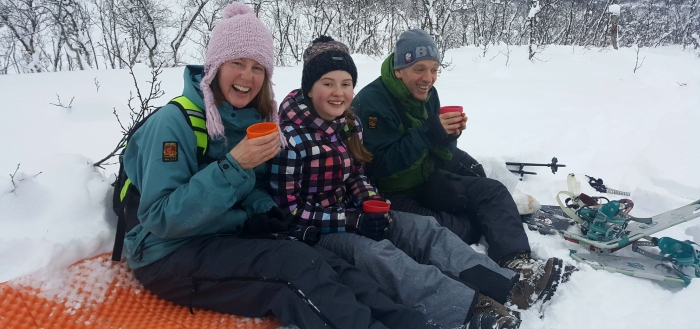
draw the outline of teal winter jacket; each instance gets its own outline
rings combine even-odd
[[[244,138],[247,126],[263,121],[255,108],[237,109],[225,102],[218,108],[225,130],[225,138],[217,140],[209,139],[206,155],[217,160],[210,163],[198,163],[196,137],[183,114],[175,105],[169,104],[158,110],[133,134],[125,150],[123,162],[126,174],[141,194],[138,216],[140,224],[127,233],[124,244],[128,264],[133,270],[150,264],[170,254],[194,237],[216,234],[226,234],[237,235],[246,219],[256,214],[265,213],[276,204],[265,190],[263,175],[265,166],[261,165],[252,170],[243,170],[228,152]],[[204,103],[200,85],[204,67],[190,65],[185,68],[183,95],[203,110]],[[164,156],[165,142],[170,146],[177,143],[177,154]]]

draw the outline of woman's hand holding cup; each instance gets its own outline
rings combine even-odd
[[[252,138],[246,137],[233,148],[229,153],[238,163],[244,170],[251,169],[261,164],[274,157],[281,149],[279,143],[279,131],[275,131],[271,133],[260,137]]]

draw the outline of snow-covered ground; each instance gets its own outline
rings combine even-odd
[[[448,51],[445,58],[453,64],[442,72],[436,84],[443,105],[463,105],[470,121],[458,145],[484,163],[488,172],[503,173],[505,161],[548,163],[555,155],[564,167],[555,175],[547,168],[530,168],[539,175],[526,177],[516,187],[538,199],[543,204],[554,204],[556,192],[566,189],[566,174],[572,172],[582,179],[584,174],[602,178],[607,186],[630,192],[635,205],[632,215],[649,216],[700,199],[700,58],[676,47],[640,50],[640,58],[645,57],[643,66],[633,73],[637,54],[631,49],[589,49],[562,46],[546,48],[534,62],[527,61],[527,48],[510,47],[510,59],[504,46],[491,48],[484,57],[482,48],[465,48]],[[101,70],[0,76],[0,94],[4,107],[0,128],[4,137],[0,150],[0,282],[16,279],[17,284],[60,290],[57,282],[74,273],[64,268],[79,260],[111,251],[115,218],[111,210],[111,183],[118,168],[114,164],[103,170],[90,165],[110,152],[122,136],[112,113],[115,109],[125,124],[128,120],[126,101],[134,87],[127,70]],[[697,328],[700,315],[695,309],[700,302],[700,279],[681,289],[663,286],[651,281],[598,271],[582,265],[570,282],[561,286],[540,320],[535,311],[524,312],[523,328]],[[528,233],[536,257],[558,256],[572,262],[567,250],[579,248],[557,237]],[[274,79],[277,101],[301,83],[301,67],[276,68]],[[153,104],[159,106],[181,93],[182,68],[165,69],[161,77],[164,96]],[[354,55],[359,71],[358,90],[378,76],[382,59]],[[700,241],[700,219],[661,232],[661,236]],[[145,90],[150,70],[139,67],[136,71]],[[70,109],[58,107],[57,94],[65,106],[74,98]],[[101,266],[85,267],[85,271],[106,272]],[[582,180],[583,192],[597,194]],[[516,183],[515,175],[504,178]]]

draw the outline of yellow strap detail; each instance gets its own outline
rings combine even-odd
[[[181,96],[174,98],[172,101],[176,102],[183,106],[183,108],[187,109],[188,110],[193,110],[202,113],[203,111],[185,96]]]
[[[206,130],[206,124],[205,120],[199,117],[191,115],[189,115],[189,117],[191,121],[193,126],[199,128]]]
[[[173,99],[172,101],[177,103],[181,106],[186,110],[195,111],[203,114],[203,110],[201,109],[186,97],[184,96],[180,96]],[[207,149],[208,145],[208,137],[206,133],[197,131],[194,131],[197,141],[197,146],[203,150],[203,154],[206,154]],[[188,115],[190,121],[193,127],[196,127],[201,129],[206,130],[206,121],[199,117],[192,115]]]
[[[197,139],[197,143],[198,147],[203,149],[203,154],[206,154],[208,142],[208,136],[206,133],[198,131],[194,131],[195,135]]]
[[[195,112],[203,113],[203,110],[198,107],[191,101],[187,97],[183,96],[180,96],[170,100],[179,104],[186,110],[197,111]],[[195,134],[197,141],[197,147],[203,149],[203,154],[206,154],[208,143],[208,136],[205,132],[197,131],[192,130]],[[192,115],[188,115],[189,119],[193,126],[206,130],[206,121],[199,117]],[[123,202],[127,192],[131,184],[130,178],[127,178],[124,184],[121,189],[120,194],[120,201]],[[125,144],[125,148],[128,142],[128,140]]]
[[[120,192],[120,201],[122,201],[123,202],[126,195],[128,189],[131,184],[131,180],[128,178],[127,178]]]

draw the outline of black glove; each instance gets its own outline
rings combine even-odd
[[[388,232],[389,224],[393,221],[388,212],[382,213],[364,213],[358,209],[348,209],[346,212],[346,216],[350,225],[345,229],[347,230],[377,241],[384,240],[387,232]]]
[[[436,146],[443,143],[445,139],[449,136],[440,122],[439,115],[430,115],[426,120],[424,124],[427,129],[425,132],[425,134],[428,139],[433,146]]]
[[[321,232],[319,229],[313,226],[298,226],[295,228],[293,228],[286,233],[280,233],[279,236],[287,240],[298,241],[304,242],[308,245],[312,246],[316,244],[320,240]]]
[[[278,207],[274,207],[264,214],[258,214],[244,222],[242,231],[242,235],[247,236],[254,236],[274,233],[287,232],[295,226],[291,221],[287,219]]]

